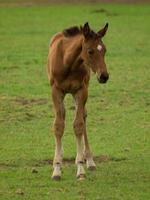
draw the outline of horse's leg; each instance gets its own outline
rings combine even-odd
[[[77,150],[76,162],[77,168],[77,178],[82,179],[86,178],[85,177],[85,171],[83,166],[84,162],[83,153],[83,144],[82,144],[84,132],[85,130],[84,111],[84,107],[87,99],[87,89],[85,88],[83,88],[79,90],[74,96],[75,101],[76,105],[76,113],[74,121],[74,130],[76,138]]]
[[[54,128],[55,142],[55,153],[53,162],[53,166],[54,170],[53,171],[52,178],[55,180],[59,180],[61,178],[61,174],[62,156],[63,152],[62,151],[62,145],[61,140],[64,130],[64,129],[65,111],[63,102],[64,96],[64,95],[59,89],[54,86],[52,88],[52,99],[54,104],[55,112]]]
[[[83,141],[84,139],[84,157],[86,161],[87,168],[90,170],[94,170],[96,169],[96,165],[95,165],[92,154],[89,144],[87,135],[86,126],[86,122],[87,112],[85,108],[84,111],[84,117],[85,125],[84,136]]]

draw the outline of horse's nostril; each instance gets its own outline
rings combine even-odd
[[[100,79],[99,77],[99,82],[102,83],[106,83],[109,78],[109,74],[101,74]]]

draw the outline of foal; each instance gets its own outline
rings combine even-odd
[[[51,41],[50,48],[48,56],[48,75],[49,79],[52,89],[52,99],[54,104],[55,112],[54,130],[55,136],[55,154],[53,162],[53,168],[54,168],[52,176],[53,180],[59,180],[61,177],[62,153],[62,146],[61,139],[63,135],[64,130],[65,110],[63,102],[64,98],[67,93],[71,93],[75,100],[76,106],[76,112],[74,121],[73,125],[76,138],[77,150],[76,162],[77,168],[77,178],[84,179],[85,175],[85,171],[83,165],[85,160],[88,169],[93,170],[97,168],[94,162],[88,141],[86,129],[86,112],[85,105],[87,100],[88,94],[88,85],[90,77],[90,70],[97,74],[97,78],[100,83],[106,83],[109,77],[104,60],[106,49],[104,43],[102,42],[102,38],[105,34],[108,28],[108,24],[104,25],[106,26],[96,33],[89,27],[88,23],[85,23],[83,27],[72,27],[54,35]],[[84,144],[84,148],[83,150],[82,141]]]

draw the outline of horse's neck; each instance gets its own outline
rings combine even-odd
[[[80,55],[82,50],[82,46],[83,36],[81,35],[79,35],[73,38],[68,39],[64,45],[64,51],[65,49],[64,56],[64,66],[65,68],[74,67],[82,61],[80,60],[82,60]]]

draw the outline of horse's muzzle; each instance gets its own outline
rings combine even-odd
[[[109,78],[109,74],[107,73],[102,73],[99,78],[98,76],[97,78],[100,84],[101,82],[102,84],[107,82]]]

